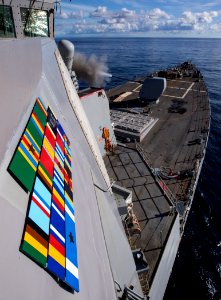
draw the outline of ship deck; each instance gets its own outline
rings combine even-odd
[[[138,107],[142,114],[147,114],[151,117],[158,120],[138,146],[136,142],[124,140],[128,148],[119,146],[104,159],[110,176],[120,185],[133,191],[133,208],[141,228],[141,234],[132,239],[132,250],[135,245],[143,250],[150,268],[147,280],[151,283],[158,262],[161,256],[166,239],[170,232],[176,213],[172,212],[170,199],[181,216],[181,222],[185,223],[185,216],[191,205],[195,187],[195,183],[198,177],[204,156],[208,137],[210,122],[210,108],[207,87],[200,73],[199,78],[188,76],[180,78],[167,79],[167,85],[166,89],[159,99],[159,103],[142,103],[139,98],[139,91],[142,85],[140,82],[130,82],[107,91],[111,109],[123,109],[130,112],[131,108]],[[191,175],[176,176],[172,179],[153,176],[152,170],[157,168],[168,174],[178,174],[183,171],[192,171]],[[137,162],[132,157],[139,157]],[[162,190],[167,191],[167,197]]]
[[[169,201],[151,173],[146,163],[138,152],[134,149],[122,146],[118,146],[114,151],[114,153],[107,155],[104,159],[109,175],[115,183],[126,188],[132,192],[133,211],[139,223],[140,232],[134,234],[133,229],[127,228],[126,224],[124,223],[129,242],[132,250],[141,249],[145,256],[149,268],[147,273],[142,274],[142,276],[147,279],[143,282],[144,289],[147,288],[146,282],[151,283],[152,279],[166,242],[169,232],[177,214]]]

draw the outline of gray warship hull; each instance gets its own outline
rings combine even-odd
[[[131,111],[114,108],[111,102],[120,103],[131,99],[143,103],[137,97],[142,84],[135,81],[106,92],[102,89],[87,89],[78,93],[53,38],[54,1],[3,1],[0,8],[3,25],[0,29],[1,100],[0,195],[0,221],[1,243],[0,261],[1,269],[1,299],[116,299],[162,299],[171,272],[192,200],[205,153],[208,135],[210,114],[208,96],[202,81],[198,82],[191,75],[185,80],[166,80],[171,85],[179,82],[180,87],[169,86],[163,93],[158,104],[143,107],[141,113],[136,115]],[[175,104],[185,100],[186,111],[181,114],[174,107],[170,108],[173,97],[180,97]],[[122,121],[120,125],[113,118],[113,109]],[[171,121],[178,129],[180,123],[181,132],[171,129]],[[192,169],[192,175],[185,174],[186,169]],[[137,122],[135,130],[132,123]],[[169,138],[165,140],[166,130]],[[172,173],[176,178],[170,179]]]

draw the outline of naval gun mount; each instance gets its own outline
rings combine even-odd
[[[145,79],[141,88],[139,94],[140,99],[146,102],[153,102],[158,103],[159,101],[160,96],[163,94],[167,86],[166,78],[158,77],[151,77],[153,78],[149,78]]]
[[[114,125],[114,130],[115,134],[119,140],[125,141],[134,141],[141,142],[158,120],[158,118],[154,118],[150,116],[151,106],[157,104],[159,101],[159,99],[164,92],[167,86],[167,83],[165,78],[149,76],[136,80],[130,80],[125,84],[117,87],[106,93],[110,101],[110,105],[111,111],[110,110],[111,120]]]

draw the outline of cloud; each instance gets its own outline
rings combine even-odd
[[[216,11],[206,12],[206,11],[198,13],[192,13],[191,11],[187,11],[183,13],[183,19],[182,17],[183,22],[185,22],[194,25],[198,24],[207,23],[207,24],[212,22],[214,17],[217,17],[219,13]]]
[[[90,14],[91,17],[95,17],[97,18],[102,17],[108,14],[107,8],[104,6],[100,6],[97,8],[92,12]]]
[[[158,8],[154,8],[156,9],[152,9],[148,14],[150,19],[159,19],[164,18],[169,19],[170,17],[167,13],[162,10]]]
[[[95,8],[90,7],[87,11],[83,8],[73,11],[70,10],[62,12],[58,19],[62,22],[68,22],[72,24],[71,31],[67,34],[100,33],[109,33],[119,32],[123,33],[148,32],[161,32],[165,31],[176,32],[182,32],[191,31],[199,33],[208,30],[218,31],[220,27],[220,23],[214,24],[214,19],[219,16],[219,12],[215,10],[211,11],[193,12],[189,10],[184,11],[180,16],[174,16],[159,8],[155,8],[148,10],[142,10],[138,11],[124,7],[118,10],[110,10],[105,6],[99,6]]]
[[[220,32],[221,30],[221,22],[217,23],[216,23],[212,25],[211,25],[210,29],[216,32]]]
[[[57,13],[56,16],[59,19],[82,19],[84,17],[84,13],[81,9],[80,11],[72,12],[68,12],[62,11],[61,13]]]

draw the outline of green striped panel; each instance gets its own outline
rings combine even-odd
[[[28,255],[41,265],[44,267],[46,266],[47,261],[47,257],[46,257],[43,255],[37,250],[35,248],[25,241],[23,241],[22,246],[21,244],[20,250]]]
[[[36,169],[31,162],[30,156],[32,155],[32,149],[30,148],[35,148],[36,146],[32,144],[28,145],[29,151],[21,151],[22,147],[21,141],[24,135],[22,135],[20,141],[8,168],[9,172],[21,183],[23,187],[29,191],[31,191],[33,186],[36,172]],[[43,105],[41,101],[37,99],[33,109],[32,113],[25,129],[25,133],[27,129],[35,142],[41,149],[42,145],[44,132],[46,124],[47,114]],[[36,157],[38,164],[39,157],[40,156]]]

